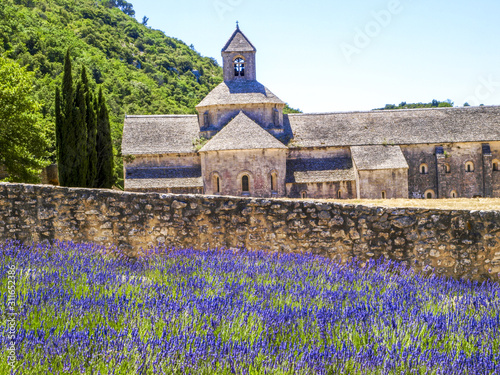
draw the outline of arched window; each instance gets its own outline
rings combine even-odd
[[[467,163],[466,161],[465,168],[466,172],[474,172],[474,163],[472,161],[468,161]]]
[[[425,199],[434,199],[435,197],[435,192],[431,189],[430,189],[426,191],[424,195]]]
[[[340,199],[342,199],[342,191],[340,190],[338,190],[337,194],[337,198]]]
[[[386,199],[386,195],[387,197],[386,192],[387,191],[382,191],[381,196],[382,194],[382,199]]]
[[[278,189],[277,184],[277,174],[278,173],[275,172],[271,173],[271,192],[277,192]]]
[[[214,175],[213,180],[213,189],[215,193],[220,193],[221,191],[221,184],[220,177],[218,175]]]
[[[450,194],[450,197],[453,198],[457,198],[458,196],[457,192],[454,190],[452,190]]]
[[[236,77],[241,76],[241,77],[245,76],[245,61],[241,58],[236,58],[234,61],[234,69],[235,75]]]
[[[243,175],[241,179],[242,192],[248,192],[250,191],[249,186],[249,179],[248,175]]]
[[[420,173],[423,174],[428,174],[428,165],[424,163],[420,165]]]
[[[306,191],[302,191],[301,194],[301,198],[305,199],[306,197],[307,199],[307,192]]]
[[[445,173],[451,173],[451,168],[449,164],[445,164]]]
[[[498,160],[493,160],[493,171],[499,171],[500,169],[499,170],[500,166],[500,161]]]

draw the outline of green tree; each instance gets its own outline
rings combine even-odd
[[[49,163],[46,161],[48,144],[46,132],[39,122],[39,105],[33,99],[34,75],[14,62],[0,55],[0,163],[6,168],[9,175],[8,180],[18,182],[38,182],[41,169]]]
[[[56,137],[57,159],[59,178],[59,182],[61,186],[71,186],[70,173],[73,166],[73,158],[75,147],[75,141],[71,131],[73,120],[73,90],[72,67],[69,49],[68,49],[65,56],[62,90],[62,94],[57,87],[56,92]]]
[[[453,107],[454,103],[449,99],[442,102],[435,99],[428,103],[412,103],[402,102],[397,106],[394,104],[388,104],[383,108],[378,108],[374,110],[393,110],[405,109],[428,108],[433,108],[437,107],[441,108],[446,107]]]
[[[283,110],[283,114],[288,114],[301,113],[303,112],[299,109],[291,108],[287,103],[284,108]]]
[[[82,76],[77,85],[76,89],[73,89],[72,66],[69,49],[68,48],[65,59],[62,92],[62,96],[56,89],[56,139],[60,185],[72,187],[86,187],[88,178],[88,167],[89,163],[87,142],[88,134],[86,118],[94,116],[87,113],[88,80],[86,76],[86,72],[82,70]]]
[[[87,187],[88,158],[87,151],[87,131],[86,116],[87,112],[86,105],[85,91],[83,83],[80,80],[77,85],[74,102],[73,113],[73,122],[71,125],[71,136],[74,137],[74,143],[75,147],[73,151],[73,166],[70,170],[70,184],[67,186],[82,187]]]
[[[114,164],[113,155],[113,151],[110,124],[108,111],[103,93],[100,87],[98,97],[97,131],[97,138],[96,142],[97,146],[97,157],[98,161],[97,176],[97,187],[102,188],[111,188],[115,181],[113,169]]]
[[[86,111],[85,121],[87,129],[87,175],[86,186],[92,188],[97,186],[97,151],[96,147],[97,127],[96,104],[92,93],[89,87],[89,83],[86,68],[83,66],[81,74],[81,81],[83,85],[85,97]]]

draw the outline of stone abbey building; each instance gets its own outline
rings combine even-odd
[[[199,115],[129,116],[125,119],[122,152],[125,157],[125,189],[131,191],[269,197],[337,198],[344,199],[490,197],[500,197],[500,107],[476,107],[310,114],[282,114],[286,104],[256,80],[256,49],[238,27],[222,50],[224,81],[206,96],[196,108]]]

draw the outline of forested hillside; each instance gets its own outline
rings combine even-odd
[[[195,113],[195,106],[213,88],[222,81],[222,70],[213,58],[203,57],[180,40],[166,36],[162,31],[152,30],[132,17],[133,13],[132,5],[122,0],[0,0],[0,52],[35,73],[36,81],[35,96],[41,107],[44,125],[53,132],[55,88],[61,84],[65,51],[70,48],[75,77],[84,64],[89,72],[92,91],[98,84],[102,86],[110,112],[115,152],[119,157],[124,114],[150,114]],[[121,174],[121,158],[117,158],[116,172]],[[51,154],[54,155],[55,136],[52,140]]]

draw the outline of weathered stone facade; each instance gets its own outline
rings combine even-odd
[[[230,248],[243,247],[271,252],[298,253],[312,253],[344,261],[354,258],[365,260],[383,257],[404,262],[418,270],[430,271],[443,275],[481,280],[489,278],[498,280],[500,271],[500,211],[451,211],[405,208],[379,208],[305,201],[209,196],[123,193],[114,191],[64,188],[38,185],[0,184],[0,241],[15,239],[27,242],[59,239],[81,242],[91,241],[108,246],[116,245],[134,255],[144,247],[161,244],[199,249],[223,247]]]
[[[500,107],[481,107],[312,114],[282,114],[286,104],[256,79],[256,49],[238,27],[222,50],[224,81],[212,90],[197,106],[198,116],[129,116],[125,119],[122,152],[125,156],[125,189],[131,191],[180,192],[265,197],[303,197],[349,199],[413,198],[500,197]],[[257,176],[247,192],[242,189],[244,176]],[[278,186],[270,183],[269,173],[274,173]],[[213,176],[220,176],[219,185]]]
[[[203,153],[201,157],[204,180],[205,193],[213,195],[221,195],[223,191],[225,195],[240,196],[250,196],[250,190],[253,196],[258,197],[281,196],[285,196],[284,185],[286,161],[286,151],[277,149],[266,149],[264,150],[220,151],[209,153]],[[249,180],[248,191],[244,191],[240,183],[243,175],[248,176]],[[271,187],[272,183],[273,173],[276,177],[275,187]],[[255,168],[256,164],[260,167]]]
[[[478,196],[483,197],[500,197],[499,190],[500,174],[493,169],[493,162],[500,154],[500,142],[491,142],[487,144],[476,142],[465,143],[461,142],[441,145],[432,144],[426,145],[407,145],[401,147],[409,166],[409,193],[411,198],[423,198],[426,191],[432,191],[436,198],[453,198],[453,193],[458,197],[465,197],[470,198]],[[426,173],[422,173],[423,164],[427,167]],[[472,163],[471,171],[467,169],[468,163]]]

